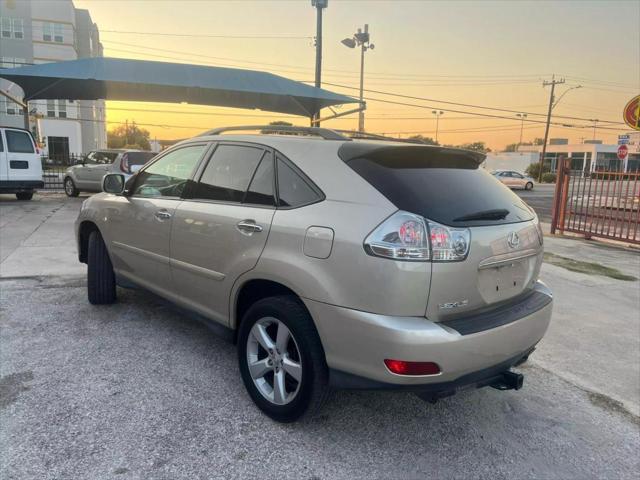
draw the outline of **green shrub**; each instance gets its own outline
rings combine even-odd
[[[525,173],[529,176],[537,180],[539,176],[540,167],[539,162],[536,162],[531,164],[526,168]],[[549,172],[549,168],[545,164],[543,171],[543,176],[545,172]]]
[[[543,173],[542,178],[542,182],[545,183],[555,183],[556,181],[556,174],[548,172],[547,173]]]

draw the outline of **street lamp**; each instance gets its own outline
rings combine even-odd
[[[444,111],[438,110],[433,110],[432,113],[433,114],[436,116],[436,128],[435,141],[437,145],[438,141],[439,121],[440,116],[444,114]]]
[[[520,136],[518,144],[518,148],[522,143],[523,137],[523,133],[524,119],[527,118],[527,114],[525,113],[517,113],[516,116],[520,118],[521,118],[521,125]]]
[[[368,24],[364,24],[364,31],[359,28],[352,38],[346,38],[341,41],[342,44],[349,48],[353,49],[357,46],[361,47],[360,83],[360,103],[361,109],[359,112],[358,132],[364,132],[364,111],[362,108],[364,103],[363,92],[364,59],[364,55],[367,50],[374,50],[374,45],[370,43],[370,36],[368,30]]]

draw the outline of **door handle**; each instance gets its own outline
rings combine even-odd
[[[254,220],[243,220],[236,225],[236,228],[242,233],[246,235],[250,235],[254,233],[258,233],[263,231],[263,227],[256,224]]]
[[[154,213],[155,218],[161,221],[163,221],[171,218],[173,216],[168,211],[164,210],[160,210]]]

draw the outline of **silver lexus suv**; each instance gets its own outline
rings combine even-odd
[[[431,402],[467,387],[491,386],[503,390],[521,388],[524,377],[510,369],[524,362],[547,330],[552,312],[552,294],[538,278],[543,252],[543,236],[535,213],[512,192],[480,167],[484,155],[457,149],[354,138],[323,128],[269,127],[268,134],[238,134],[236,127],[214,130],[178,144],[154,158],[127,181],[121,174],[107,174],[102,181],[104,192],[85,200],[76,223],[79,260],[88,264],[88,300],[95,305],[115,302],[116,286],[144,288],[184,308],[213,329],[226,333],[237,345],[240,374],[250,396],[260,409],[276,421],[289,422],[318,409],[330,389],[406,389]]]

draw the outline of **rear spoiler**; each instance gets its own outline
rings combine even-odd
[[[401,145],[395,145],[365,142],[346,142],[338,150],[339,157],[347,163],[357,158],[366,158],[375,161],[380,164],[402,162],[405,168],[460,168],[475,169],[485,160],[486,155],[482,153],[463,149],[426,145],[405,144]]]

